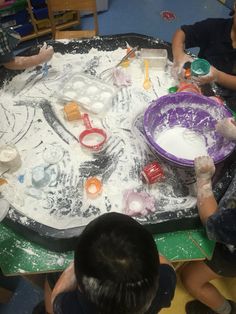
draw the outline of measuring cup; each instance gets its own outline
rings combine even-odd
[[[97,128],[93,128],[91,125],[88,114],[84,114],[83,117],[82,116],[86,128],[79,136],[79,140],[82,146],[92,151],[99,151],[107,140],[107,136],[106,132],[102,129]]]

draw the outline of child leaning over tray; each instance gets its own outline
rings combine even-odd
[[[23,70],[49,61],[52,57],[54,53],[53,47],[44,44],[41,48],[37,54],[30,56],[15,56],[14,51],[20,41],[20,35],[11,28],[3,28],[0,21],[0,65],[11,70]],[[0,7],[5,4],[5,0],[0,0]]]
[[[215,167],[212,159],[208,156],[203,156],[195,159],[195,168],[197,183],[197,202],[199,214],[201,220],[206,229],[208,237],[216,242],[216,246],[211,260],[192,262],[188,263],[183,269],[181,275],[182,281],[185,287],[188,291],[196,300],[186,303],[186,314],[236,314],[236,303],[231,300],[227,300],[214,285],[210,283],[211,280],[223,277],[236,277],[236,170],[234,170],[233,178],[218,205],[213,194],[211,179],[215,171]],[[231,118],[225,118],[217,123],[216,128],[218,132],[222,134],[225,138],[236,141],[236,122]]]

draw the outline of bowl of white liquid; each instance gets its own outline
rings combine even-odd
[[[207,97],[197,94],[181,92],[163,96],[152,102],[145,112],[144,117],[144,129],[146,138],[148,143],[151,147],[158,155],[172,163],[182,166],[193,167],[195,158],[199,156],[207,155],[211,156],[216,164],[222,161],[233,152],[236,144],[224,138],[215,130],[215,126],[218,120],[232,116],[230,112],[222,105]]]

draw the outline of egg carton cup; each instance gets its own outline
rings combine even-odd
[[[66,101],[75,101],[86,110],[92,113],[96,114],[103,113],[111,107],[113,98],[116,93],[116,88],[94,77],[82,74],[75,74],[66,79],[60,87],[59,94],[62,99]]]

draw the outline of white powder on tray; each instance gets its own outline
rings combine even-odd
[[[153,99],[166,94],[169,87],[175,84],[170,75],[170,67],[166,73],[150,69],[149,74],[154,87],[147,91],[143,89],[144,72],[139,60],[133,60],[126,70],[132,77],[132,86],[118,90],[111,106],[103,116],[95,115],[90,115],[92,127],[103,128],[108,134],[108,141],[104,148],[107,153],[94,155],[82,148],[77,139],[79,135],[85,128],[82,121],[71,122],[65,121],[62,110],[64,102],[59,97],[61,84],[65,82],[65,77],[74,73],[83,73],[87,63],[95,57],[99,57],[100,65],[95,69],[98,75],[105,69],[115,65],[127,52],[120,48],[114,51],[99,51],[93,48],[86,54],[65,54],[55,53],[50,65],[48,76],[43,78],[40,75],[32,79],[33,70],[29,69],[16,76],[4,86],[1,92],[0,114],[2,137],[2,142],[16,144],[22,159],[22,167],[15,173],[7,176],[9,184],[1,186],[2,193],[17,210],[26,216],[48,226],[59,229],[65,229],[85,225],[95,217],[109,211],[123,212],[123,191],[127,189],[145,190],[156,199],[156,205],[157,211],[175,211],[181,209],[188,209],[196,204],[196,198],[188,193],[188,187],[184,186],[176,195],[176,187],[179,183],[179,173],[168,165],[163,165],[166,176],[166,181],[152,186],[144,185],[140,175],[143,166],[154,158],[146,144],[130,132],[135,117],[144,110]],[[38,189],[32,186],[32,168],[43,165],[52,178],[49,185]],[[84,189],[84,184],[87,176],[97,176],[103,183],[102,192],[97,198],[89,199]],[[59,146],[64,152],[63,158],[57,164],[47,164],[43,158],[44,152],[50,145]],[[23,176],[24,180],[19,183],[18,176]],[[45,100],[49,101],[51,105],[45,105]],[[29,83],[25,85],[27,79]]]

